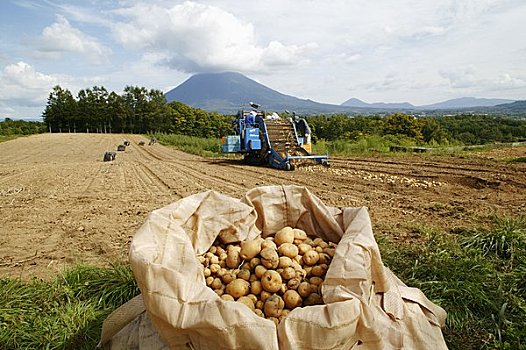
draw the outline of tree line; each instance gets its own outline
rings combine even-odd
[[[219,137],[229,131],[231,118],[217,113],[209,113],[200,109],[193,108],[176,101],[167,104],[162,91],[154,89],[148,90],[144,87],[132,86],[126,86],[122,94],[107,91],[104,87],[100,86],[80,90],[76,97],[68,90],[56,85],[49,95],[45,109],[42,115],[45,124],[50,132],[96,132],[119,133],[136,133],[140,134],[160,132],[181,134],[202,137]]]
[[[124,133],[158,133],[177,134],[207,138],[217,138],[232,133],[231,121],[234,117],[191,107],[178,101],[167,103],[162,91],[135,86],[126,86],[122,94],[107,91],[102,85],[80,90],[75,98],[70,91],[56,85],[51,92],[42,116],[49,132],[101,132]],[[379,115],[350,117],[346,115],[317,115],[306,118],[313,132],[313,140],[344,140],[352,142],[370,135],[393,136],[405,138],[416,144],[434,144],[438,145],[459,144],[469,145],[526,140],[526,120],[501,116],[475,115],[464,115],[433,117],[417,117],[402,113],[396,113],[386,116]]]
[[[350,118],[344,115],[336,115],[326,116],[322,115],[307,117],[308,122],[316,138],[330,141],[339,140],[355,141],[362,137],[373,135],[385,136],[390,135],[404,137],[412,141],[416,144],[435,144],[439,145],[460,144],[469,145],[505,142],[526,141],[526,119],[512,118],[504,116],[476,115],[464,115],[424,117],[416,117],[401,113],[395,113],[388,116],[361,116]]]

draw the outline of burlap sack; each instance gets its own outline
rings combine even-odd
[[[251,189],[240,201],[211,191],[190,196],[151,213],[146,221],[133,238],[130,251],[130,262],[142,295],[148,315],[165,343],[172,349],[401,349],[447,349],[441,331],[446,315],[445,311],[429,301],[420,290],[407,287],[383,264],[373,234],[370,219],[366,208],[337,208],[326,206],[304,187],[290,186],[270,186]],[[277,328],[273,322],[259,317],[240,303],[223,301],[207,286],[196,256],[207,251],[218,235],[226,242],[236,242],[275,232],[285,226],[298,227],[315,236],[338,243],[335,256],[328,270],[322,289],[324,305],[294,309]]]

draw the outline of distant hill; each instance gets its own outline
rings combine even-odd
[[[165,96],[168,102],[176,100],[197,108],[228,114],[234,114],[244,105],[250,102],[254,102],[260,104],[264,110],[281,111],[286,109],[300,113],[341,113],[352,112],[350,109],[342,106],[320,103],[283,94],[265,86],[239,73],[233,72],[225,72],[221,73],[204,73],[194,75],[175,88],[167,92]]]
[[[505,99],[492,99],[468,97],[459,98],[423,106],[415,106],[407,102],[393,103],[367,103],[356,98],[352,98],[339,105],[329,104],[316,102],[309,99],[302,99],[281,93],[257,82],[239,73],[233,72],[223,72],[221,73],[203,73],[194,75],[175,88],[164,94],[168,102],[176,100],[196,108],[227,114],[234,114],[241,108],[251,102],[259,104],[265,110],[279,113],[285,110],[294,111],[300,115],[327,114],[341,113],[351,115],[367,115],[374,114],[385,115],[396,112],[415,113],[424,113],[428,115],[435,115],[470,112],[485,113],[501,113],[506,114],[510,112],[514,115],[520,116],[526,114],[526,109],[522,104],[513,105],[514,101]]]
[[[415,106],[407,102],[395,103],[386,103],[382,102],[372,103],[367,103],[356,98],[352,98],[340,104],[343,106],[354,107],[368,108],[391,109],[409,110],[417,108]]]
[[[492,107],[501,104],[509,103],[514,102],[514,100],[504,99],[491,99],[483,98],[465,97],[460,98],[452,99],[449,100],[433,104],[421,106],[418,106],[418,109],[432,110],[435,109],[457,109],[479,107]]]

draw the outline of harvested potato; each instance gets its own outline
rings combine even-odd
[[[242,296],[236,301],[243,304],[250,308],[253,311],[255,311],[255,307],[254,303],[250,297],[246,296]]]
[[[305,264],[310,266],[314,265],[318,262],[319,258],[319,253],[316,251],[311,249],[304,254],[302,260]]]
[[[294,290],[288,290],[284,293],[283,298],[285,305],[288,309],[293,309],[302,305],[303,300],[302,299],[298,292]]]
[[[233,269],[238,268],[241,264],[242,260],[240,255],[239,250],[231,249],[227,252],[226,264],[229,268]]]
[[[282,256],[280,257],[279,258],[279,262],[278,267],[280,268],[284,268],[288,267],[292,265],[292,260],[290,257],[286,256]]]
[[[221,294],[221,299],[227,301],[234,301],[234,299],[231,295],[227,294],[223,294],[222,296]]]
[[[294,239],[294,232],[292,228],[287,226],[276,232],[274,240],[275,243],[278,247],[284,243],[293,243]]]
[[[271,293],[275,293],[279,291],[281,288],[282,283],[282,279],[279,273],[273,270],[267,270],[262,277],[261,282],[262,288],[266,291]]]
[[[307,239],[307,234],[303,230],[296,228],[294,228],[293,231],[294,235],[294,239],[293,243],[298,244],[302,243],[303,241]]]
[[[266,267],[262,265],[259,265],[255,267],[254,272],[255,276],[261,279],[263,275],[267,270],[267,268]]]
[[[296,257],[298,254],[298,247],[295,245],[291,243],[282,243],[278,248],[278,252],[280,255],[292,258]]]
[[[268,317],[276,317],[276,318],[280,316],[283,310],[285,305],[283,299],[278,295],[275,294],[271,296],[265,301],[263,312],[264,310],[264,314]]]
[[[261,249],[261,245],[263,240],[258,238],[258,239],[251,240],[247,241],[242,241],[241,243],[241,247],[240,254],[241,258],[245,260],[249,260],[255,257],[260,253]]]
[[[226,292],[235,298],[236,300],[242,296],[249,294],[250,287],[250,283],[247,281],[243,279],[236,279],[228,284],[226,287]]]
[[[308,237],[304,231],[296,228],[285,227],[276,233],[268,232],[265,239],[259,237],[253,240],[225,245],[217,241],[206,253],[196,256],[201,265],[206,284],[224,301],[234,301],[244,304],[260,316],[264,317],[277,323],[285,318],[290,311],[298,307],[322,304],[321,287],[336,249],[336,244],[332,242],[327,242],[318,237],[314,238]]]
[[[262,249],[260,253],[261,257],[261,262],[266,268],[270,269],[274,269],[278,267],[279,263],[279,256],[276,250],[272,248],[269,247],[269,248]]]

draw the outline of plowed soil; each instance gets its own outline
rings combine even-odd
[[[231,159],[209,159],[187,154],[159,144],[149,145],[146,138],[137,135],[99,134],[41,134],[0,143],[0,277],[51,278],[71,264],[82,262],[102,266],[118,261],[126,261],[130,240],[150,212],[188,195],[212,189],[237,198],[253,187],[280,184],[295,184],[307,187],[328,205],[340,207],[351,206],[368,206],[376,235],[389,235],[395,239],[419,241],[414,227],[427,226],[447,230],[463,227],[478,227],[489,223],[495,215],[517,216],[526,214],[526,163],[509,163],[509,159],[526,156],[526,147],[518,147],[452,156],[410,155],[342,158],[331,157],[331,167],[312,166],[300,167],[292,172],[246,165]],[[132,143],[111,162],[102,162],[104,151],[114,151],[125,139]],[[147,141],[144,146],[138,145],[139,141]]]

